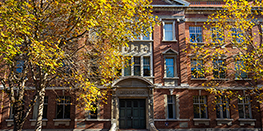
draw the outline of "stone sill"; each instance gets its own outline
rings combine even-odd
[[[191,80],[199,80],[197,81],[209,80],[206,78],[191,78]]]
[[[153,40],[131,40],[131,42],[153,42]]]
[[[5,120],[7,123],[7,127],[9,127],[13,125],[14,124],[13,119],[7,119]]]
[[[252,126],[255,126],[255,123],[256,119],[238,119],[239,122],[240,120],[240,126],[245,126],[243,125],[248,124]]]
[[[29,119],[30,123],[31,121],[31,126],[35,126],[36,120],[37,119]],[[42,119],[42,125],[45,126],[46,126],[46,121],[47,123],[48,119]]]
[[[211,80],[213,80],[218,81],[216,80],[224,81],[228,81],[230,79],[222,78],[215,78]]]
[[[228,125],[232,125],[232,123],[233,119],[223,118],[217,118],[216,121],[217,121],[217,125],[227,124]]]
[[[177,42],[177,40],[162,40],[162,42]]]
[[[190,121],[190,119],[154,119],[154,121]]]
[[[204,45],[206,43],[204,42],[189,42],[189,44],[194,45]]]
[[[75,121],[111,121],[111,119],[91,119],[85,118],[87,119],[75,119]]]
[[[204,124],[208,126],[210,121],[212,120],[208,119],[204,119],[195,118],[193,119],[195,127],[197,125]]]
[[[171,79],[174,80],[172,79],[176,80],[180,78],[178,77],[163,77],[163,79],[169,79],[167,80]]]
[[[246,79],[238,78],[233,79],[236,81],[244,81],[248,80],[251,81],[253,79],[249,78],[244,78]]]
[[[70,124],[71,119],[53,119],[54,123],[54,126],[59,126],[61,124],[62,125],[69,126]]]

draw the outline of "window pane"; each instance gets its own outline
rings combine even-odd
[[[190,34],[190,42],[195,42],[195,38],[196,40],[195,35],[195,34]]]
[[[245,118],[243,109],[243,105],[238,105],[239,114],[239,118]]]
[[[124,71],[124,76],[130,76],[131,74],[131,68],[130,63],[131,65],[131,60],[128,60],[125,66]]]
[[[70,103],[71,102],[70,97],[71,96],[65,96],[65,103]]]
[[[143,40],[150,40],[150,36],[149,38],[150,34],[147,30],[147,35],[145,35],[147,36],[143,35]]]
[[[167,97],[168,101],[168,103],[174,103],[173,100],[174,102],[174,97],[172,95],[168,95]]]
[[[199,113],[199,105],[195,105],[194,103],[194,118],[200,118]]]
[[[189,27],[190,41],[191,42],[202,42],[202,28],[200,27]]]
[[[220,105],[218,103],[216,106],[216,112],[217,118],[221,118],[221,116],[220,113],[221,115],[220,110]]]
[[[65,105],[65,109],[64,118],[70,118],[70,105]]]
[[[144,72],[143,76],[150,76],[150,57],[143,57],[143,74]]]
[[[140,76],[141,75],[140,72],[140,66],[134,66],[134,75],[136,76]]]
[[[202,34],[197,34],[196,38],[196,42],[203,42],[202,39]]]
[[[140,64],[141,60],[140,62],[140,57],[134,57],[134,64]]]
[[[62,120],[63,116],[63,105],[57,105],[57,114],[56,112],[57,116],[56,118],[61,118]]]
[[[97,119],[97,110],[99,109],[94,110],[96,111],[90,111],[90,113],[89,116],[90,114],[90,119]],[[93,107],[97,107],[94,103],[93,106]]]
[[[47,119],[47,109],[48,105],[44,105],[43,112],[43,118],[46,119]]]
[[[228,110],[226,106],[227,105],[223,105],[222,107],[223,109],[222,113],[223,111],[223,118],[228,118],[227,115]]]
[[[250,110],[249,105],[245,105],[245,112],[246,118],[251,118],[250,115]]]
[[[173,40],[173,24],[171,23],[165,23],[164,27],[165,33],[164,31],[165,35],[164,33],[165,39],[166,40]]]
[[[173,32],[171,31],[166,31],[165,34],[165,40],[173,40]]]
[[[174,115],[172,114],[174,113],[173,110],[173,104],[168,104],[168,118],[173,118]]]
[[[166,58],[166,77],[174,77],[174,59],[172,58]]]
[[[201,118],[206,118],[206,108],[205,104],[201,104]]]

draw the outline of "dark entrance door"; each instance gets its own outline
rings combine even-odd
[[[120,99],[119,120],[119,128],[122,129],[144,129],[146,128],[145,107],[145,99]]]

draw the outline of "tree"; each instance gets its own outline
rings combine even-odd
[[[263,76],[262,72],[263,70],[263,62],[262,25],[259,20],[259,18],[263,19],[262,4],[260,1],[240,0],[225,0],[225,4],[222,9],[213,14],[208,17],[208,21],[204,25],[205,29],[209,31],[206,35],[206,43],[201,46],[194,44],[190,46],[189,53],[194,54],[193,59],[200,62],[192,63],[199,68],[196,68],[192,73],[192,77],[197,78],[206,75],[208,80],[203,83],[202,86],[213,87],[207,90],[217,95],[223,95],[228,97],[237,96],[242,100],[243,96],[231,90],[221,88],[224,86],[229,87],[237,86],[247,87],[247,93],[255,96],[259,102],[262,102],[262,88],[257,85],[262,84]]]
[[[22,130],[25,121],[36,101],[39,100],[38,115],[35,130],[41,130],[43,106],[46,86],[55,86],[53,82],[59,78],[60,84],[56,86],[67,86],[75,92],[78,93],[77,100],[80,104],[84,104],[87,110],[94,107],[90,104],[97,99],[102,99],[105,93],[97,88],[97,84],[103,86],[115,79],[118,73],[117,71],[122,68],[122,64],[125,58],[121,56],[119,50],[122,46],[126,46],[129,41],[137,35],[144,34],[151,31],[151,27],[155,22],[150,10],[149,1],[141,0],[114,0],[110,1],[102,0],[85,1],[73,0],[30,0],[26,1],[20,0],[6,0],[1,3],[0,13],[1,13],[0,19],[1,33],[0,38],[1,76],[0,80],[4,87],[4,91],[7,93],[14,110],[14,130]],[[35,94],[29,106],[24,108],[23,99],[25,95],[25,89],[29,86],[35,87]]]

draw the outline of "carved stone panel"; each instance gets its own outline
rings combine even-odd
[[[148,90],[146,89],[118,89],[116,92],[117,96],[148,96]]]
[[[123,47],[122,52],[122,53],[126,54],[139,55],[146,54],[150,54],[151,52],[151,42],[130,42],[128,45],[128,47]]]

